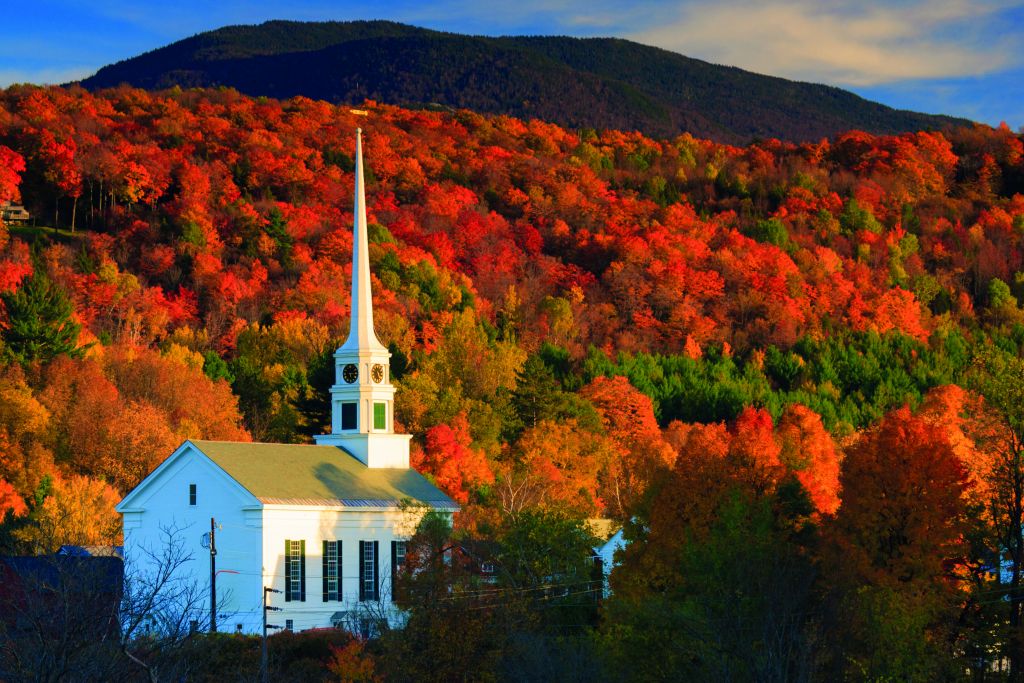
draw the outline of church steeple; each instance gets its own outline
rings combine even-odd
[[[330,391],[332,399],[332,429],[330,434],[315,437],[316,443],[341,446],[370,468],[409,468],[409,435],[395,434],[393,403],[395,389],[391,382],[389,363],[391,354],[376,337],[373,324],[372,299],[361,138],[361,130],[357,130],[355,165],[355,176],[350,330],[347,340],[335,352],[335,382]]]
[[[385,349],[376,336],[373,324],[372,300],[366,211],[365,190],[361,136],[361,129],[357,129],[355,161],[355,171],[353,250],[350,329],[348,337],[341,349],[349,350],[364,349]]]

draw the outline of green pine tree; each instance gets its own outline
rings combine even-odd
[[[534,426],[543,419],[554,419],[560,400],[561,389],[553,373],[539,356],[531,356],[517,375],[517,385],[512,394],[512,404],[523,428]]]
[[[76,347],[81,325],[72,320],[73,306],[67,294],[41,271],[37,270],[23,282],[18,289],[0,295],[7,312],[7,322],[0,329],[0,338],[4,342],[6,355],[21,363],[46,362],[61,354],[76,356],[81,354],[82,350]]]

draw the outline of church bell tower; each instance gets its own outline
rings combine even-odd
[[[357,129],[355,162],[354,223],[350,329],[346,342],[335,351],[335,380],[330,390],[332,402],[332,419],[331,434],[315,436],[316,444],[341,446],[370,468],[408,468],[410,435],[394,434],[394,387],[391,383],[390,368],[390,352],[378,340],[374,331],[361,138],[361,129]]]

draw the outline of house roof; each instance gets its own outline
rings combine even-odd
[[[118,557],[103,557],[52,555],[42,556],[0,556],[0,578],[4,578],[4,573],[9,574],[0,585],[7,584],[12,577],[36,589],[46,588],[55,589],[69,582],[79,587],[87,584],[94,592],[102,589],[118,593],[122,590],[124,561]],[[0,590],[0,595],[9,591]]]
[[[265,504],[322,505],[371,508],[392,507],[406,500],[428,504],[437,509],[458,510],[458,505],[414,469],[369,468],[343,449],[335,446],[189,440],[191,444],[221,468],[245,489]]]
[[[593,536],[603,542],[609,540],[618,530],[622,528],[622,524],[615,520],[606,518],[590,518],[586,520],[587,528]]]
[[[62,556],[85,557],[117,557],[123,559],[124,555],[124,546],[94,545],[77,546],[73,545],[62,545],[58,550],[56,554]]]

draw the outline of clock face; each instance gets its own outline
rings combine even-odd
[[[343,369],[342,375],[345,382],[351,384],[356,382],[359,375],[357,366],[354,364],[347,364]]]
[[[375,383],[380,383],[383,381],[385,372],[384,367],[380,364],[374,364],[371,369],[371,377]]]

